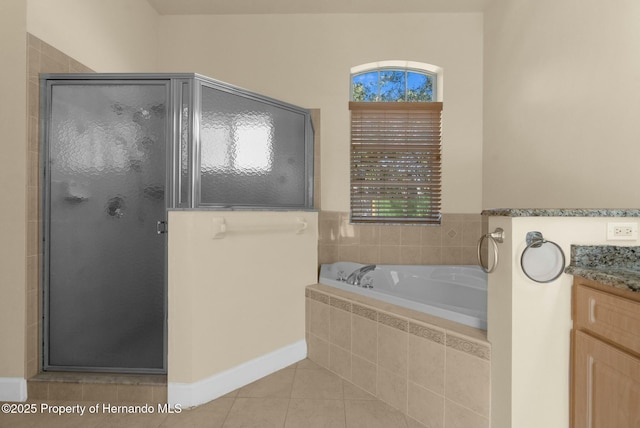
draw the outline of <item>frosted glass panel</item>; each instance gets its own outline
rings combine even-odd
[[[304,206],[306,194],[305,143],[305,115],[275,105],[208,87],[202,87],[202,110],[200,136],[201,145],[200,178],[202,204],[226,206]]]
[[[78,367],[86,369],[164,370],[165,236],[157,234],[157,222],[166,219],[165,199],[167,107],[167,86],[163,84],[57,84],[52,86],[49,138],[50,223],[48,240],[49,250],[49,354],[48,365],[59,369]]]

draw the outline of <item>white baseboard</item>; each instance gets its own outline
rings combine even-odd
[[[168,382],[168,404],[172,407],[178,404],[183,408],[194,407],[215,399],[268,375],[306,358],[307,354],[307,347],[305,339],[294,343],[210,377],[191,383]]]
[[[27,400],[27,384],[26,379],[14,377],[0,377],[0,401],[23,402]]]

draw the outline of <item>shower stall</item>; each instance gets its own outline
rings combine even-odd
[[[239,209],[304,210],[313,208],[313,131],[309,111],[196,74],[50,74],[41,76],[41,99],[43,219],[43,370],[133,373],[166,373],[167,315],[166,269],[168,209]]]

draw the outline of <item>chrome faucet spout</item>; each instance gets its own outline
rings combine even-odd
[[[362,278],[365,274],[375,269],[377,265],[366,265],[356,270],[349,275],[346,282],[351,285],[360,286]]]

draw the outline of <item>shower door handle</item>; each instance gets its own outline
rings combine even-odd
[[[157,221],[157,234],[159,235],[163,234],[167,234],[168,232],[167,222],[165,221]]]

